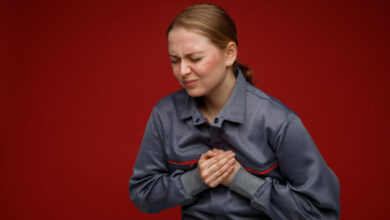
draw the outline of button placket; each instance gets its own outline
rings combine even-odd
[[[221,128],[213,126],[211,126],[210,129],[210,137],[211,145],[215,148],[223,150],[225,150],[223,138],[222,140],[221,135]]]

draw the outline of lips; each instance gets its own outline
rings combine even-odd
[[[194,85],[195,84],[197,80],[196,79],[194,80],[184,80],[182,81],[184,86],[186,87],[190,87]]]

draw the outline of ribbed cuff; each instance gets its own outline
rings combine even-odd
[[[208,186],[203,182],[198,173],[198,168],[197,168],[190,170],[183,174],[181,178],[183,184],[185,189],[189,195],[194,196],[204,190],[208,188]]]
[[[246,171],[242,166],[237,172],[233,178],[230,184],[229,188],[233,191],[249,199],[251,199],[255,193],[264,182],[264,179],[257,177]]]

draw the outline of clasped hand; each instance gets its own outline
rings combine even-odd
[[[210,187],[214,188],[220,184],[224,185],[228,187],[234,176],[238,170],[241,166],[239,162],[235,158],[235,154],[231,151],[225,151],[217,149],[213,149],[201,155],[200,159],[198,163],[198,169],[199,175],[203,182]]]

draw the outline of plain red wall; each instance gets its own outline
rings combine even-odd
[[[160,98],[180,88],[171,72],[166,43],[165,29],[177,13],[195,1],[176,0],[176,1],[12,1],[0,3],[2,52],[1,91],[1,134],[0,187],[0,219],[151,219],[166,217],[177,220],[181,214],[178,207],[156,215],[143,214],[131,203],[128,194],[128,181],[140,144],[146,122],[153,106]],[[230,13],[238,26],[240,60],[253,68],[256,86],[286,104],[300,115],[322,154],[341,182],[342,219],[385,219],[390,193],[387,186],[389,171],[389,77],[390,8],[387,1],[344,2],[336,1],[241,1],[210,1],[220,5]]]

